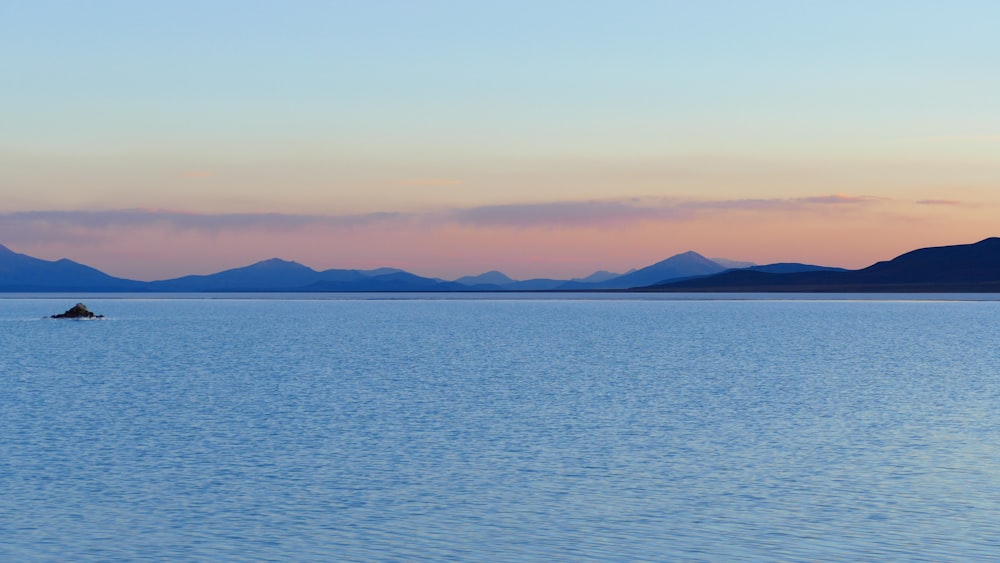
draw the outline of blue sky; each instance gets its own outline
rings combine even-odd
[[[589,202],[684,200],[705,210],[712,201],[799,200],[840,194],[886,201],[878,210],[824,223],[811,215],[762,216],[742,226],[763,233],[753,248],[704,236],[732,224],[733,217],[704,214],[683,229],[651,212],[631,229],[615,228],[622,245],[646,244],[641,261],[692,248],[749,259],[835,260],[849,266],[922,244],[962,242],[988,233],[1000,171],[1000,33],[1000,2],[785,2],[770,1],[638,2],[307,1],[99,2],[0,1],[0,98],[6,111],[0,134],[0,237],[5,237],[3,214],[51,211],[85,213],[149,208],[216,216],[238,214],[451,216],[490,205],[525,210],[535,224],[540,214]],[[79,224],[17,225],[22,252],[74,253],[145,275],[158,275],[130,254],[115,256],[114,236],[173,236],[157,230],[155,217],[145,233],[87,231],[88,248],[70,244],[81,235]],[[885,244],[852,254],[801,255],[786,239],[817,224],[848,225],[863,239],[889,223]],[[218,255],[187,266],[164,248],[148,253],[176,269],[223,266],[222,256],[252,259],[260,244],[248,240],[200,241],[183,231],[174,241],[219,246]],[[567,223],[555,211],[549,229],[538,233],[554,259],[583,234],[559,229]],[[337,252],[302,254],[300,239],[289,238],[271,250],[322,266],[345,266]],[[441,245],[425,220],[420,228],[381,230],[377,237]],[[462,235],[496,247],[524,239],[523,233],[502,233],[492,224]],[[451,261],[423,255],[427,267],[442,273],[476,266],[462,253]],[[571,265],[577,275],[613,257],[596,256]],[[929,210],[917,200],[962,203]],[[644,242],[652,231],[665,241],[657,247]],[[383,260],[399,260],[413,254],[388,254]],[[514,259],[509,268],[534,271]]]

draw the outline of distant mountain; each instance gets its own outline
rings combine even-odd
[[[309,285],[321,279],[319,272],[296,262],[272,258],[244,267],[232,269],[208,275],[190,275],[179,278],[149,282],[149,288],[154,291],[185,291],[202,292],[225,291],[282,291]],[[358,272],[351,277],[356,278],[365,277]]]
[[[651,265],[620,276],[597,283],[585,284],[578,282],[569,282],[560,286],[559,289],[567,290],[572,289],[624,289],[648,286],[665,281],[714,274],[725,271],[725,267],[693,251],[688,251],[671,257]]]
[[[546,291],[555,290],[570,282],[576,282],[587,284],[602,282],[620,276],[619,274],[603,271],[596,272],[585,278],[570,280],[543,278],[536,278],[525,280],[515,280],[498,271],[491,271],[475,276],[466,276],[455,280],[455,282],[485,291]]]
[[[786,273],[772,273],[750,269],[728,271],[714,276],[655,285],[642,290],[652,291],[799,292],[1000,292],[1000,238],[989,238],[974,244],[924,248],[906,253],[888,261],[879,262],[864,269],[839,271],[822,270]]]
[[[622,274],[612,272],[604,270],[599,270],[583,278],[575,278],[569,281],[584,283],[598,283],[622,276]]]
[[[370,276],[354,280],[343,280],[323,279],[295,289],[294,291],[321,292],[400,292],[433,291],[474,291],[483,290],[480,285],[472,286],[430,278],[423,277],[404,271],[382,275]]]
[[[543,278],[536,278],[527,280],[517,281],[513,283],[503,285],[502,289],[510,291],[549,291],[558,289],[568,281],[562,280]]]
[[[757,264],[753,262],[734,260],[723,258],[712,257],[711,260],[727,268],[734,269],[742,269],[757,266]]]
[[[114,277],[88,266],[66,259],[55,261],[49,261],[14,252],[0,244],[0,291],[139,291],[144,286],[142,282]]]
[[[209,275],[186,276],[174,279],[149,282],[148,286],[151,291],[178,292],[258,292],[353,291],[451,291],[469,290],[468,286],[419,276],[394,268],[381,268],[373,270],[335,269],[317,271],[296,262],[273,258],[244,267],[232,269]]]
[[[404,272],[405,271],[397,268],[385,267],[375,269],[367,270],[326,270],[325,272],[341,271],[348,272],[346,271],[359,272],[365,275],[370,277]]]
[[[849,271],[843,268],[814,265],[798,263],[775,263],[764,265],[756,265],[744,269],[761,272],[770,273],[793,273],[819,271],[831,271],[840,272]]]
[[[495,270],[474,276],[466,276],[453,280],[457,283],[469,286],[488,284],[500,286],[514,282],[516,281],[501,272]]]

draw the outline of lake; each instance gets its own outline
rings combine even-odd
[[[992,296],[814,296],[450,295],[221,296],[217,299],[87,295],[86,304],[106,320],[60,321],[41,318],[67,309],[80,299],[7,295],[0,303],[0,557],[4,561],[217,560],[376,561],[733,561],[897,560],[952,561],[993,559],[1000,550],[1000,305]]]

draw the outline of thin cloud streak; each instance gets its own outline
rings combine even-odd
[[[830,206],[856,206],[874,204],[887,200],[869,196],[852,196],[840,194],[833,195],[791,198],[751,199],[689,202],[680,205],[693,209],[705,210],[709,209],[724,210],[765,211],[793,211]]]
[[[810,204],[861,204],[876,203],[884,199],[871,196],[856,196],[841,194],[833,194],[835,195],[799,198],[799,201]]]
[[[266,213],[205,214],[180,211],[148,209],[126,209],[122,210],[77,211],[35,211],[17,212],[0,215],[0,227],[36,225],[46,225],[82,228],[134,227],[165,225],[184,230],[220,231],[225,230],[295,230],[315,225],[349,227],[392,221],[400,221],[409,216],[404,213],[384,212],[349,215],[321,215]]]
[[[648,220],[657,221],[671,221],[691,219],[695,214],[676,205],[662,202],[653,205],[624,201],[571,201],[567,202],[553,202],[481,206],[472,208],[452,210],[442,217],[466,225],[501,227],[581,226],[611,226],[622,223]]]
[[[917,204],[924,205],[931,205],[952,206],[961,205],[964,203],[956,200],[936,199],[927,199],[923,200],[916,201]]]
[[[25,211],[0,214],[0,241],[27,240],[40,236],[47,238],[74,237],[97,230],[120,228],[166,227],[182,231],[199,231],[212,233],[242,231],[285,232],[315,227],[352,228],[413,224],[424,225],[456,224],[466,227],[501,228],[607,228],[639,222],[677,222],[694,220],[708,213],[723,211],[775,212],[795,212],[834,207],[851,208],[885,201],[877,197],[836,195],[799,198],[700,201],[660,198],[637,198],[614,200],[568,201],[492,205],[423,212],[382,212],[336,215],[264,213],[234,213],[216,214],[154,209]],[[945,200],[923,200],[924,204],[945,204]]]
[[[716,201],[708,200],[696,201],[661,198],[635,198],[624,200],[606,200],[551,202],[484,206],[450,211],[444,216],[466,225],[521,227],[562,226],[611,226],[639,221],[686,221],[695,219],[709,211],[733,211],[792,212],[836,206],[858,206],[878,203],[886,200],[876,197],[835,194],[834,195],[799,198],[749,199]]]

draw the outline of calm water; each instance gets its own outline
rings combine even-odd
[[[76,300],[0,298],[0,561],[206,560],[721,561],[907,560],[950,561],[991,559],[1000,549],[1000,302],[882,300],[533,300],[480,298],[439,300],[249,300],[87,299],[91,309],[109,316],[105,321],[52,321],[40,317],[68,309]]]

